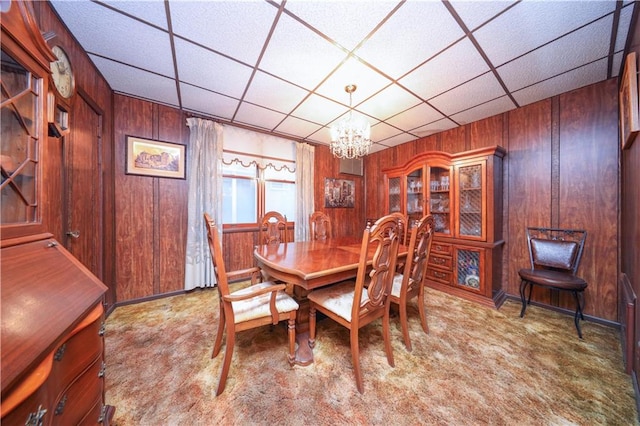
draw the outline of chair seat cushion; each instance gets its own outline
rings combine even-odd
[[[569,273],[540,269],[530,269],[524,268],[519,270],[520,279],[539,285],[556,288],[561,290],[580,291],[584,290],[587,286],[587,282],[581,278]]]
[[[394,297],[399,298],[401,294],[402,283],[404,278],[404,275],[400,273],[396,273],[394,276],[393,281],[391,295]]]
[[[234,321],[236,324],[258,318],[267,317],[271,317],[270,304],[271,293],[267,293],[247,300],[232,302],[234,314]],[[279,313],[284,313],[297,310],[299,306],[295,300],[283,291],[278,291],[276,298],[276,308]],[[232,295],[239,295],[249,293],[257,287],[262,288],[276,285],[270,282],[264,282],[233,292]]]
[[[317,305],[330,311],[350,322],[351,322],[355,285],[354,281],[346,281],[339,284],[312,291],[308,295],[308,299]],[[363,288],[361,304],[363,305],[369,300],[367,289]]]

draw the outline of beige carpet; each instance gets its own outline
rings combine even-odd
[[[352,370],[348,331],[327,318],[319,321],[314,365],[290,368],[286,360],[286,331],[283,324],[239,333],[226,389],[220,397],[215,396],[223,355],[210,359],[218,317],[217,290],[210,289],[139,304],[119,307],[109,317],[106,324],[106,401],[116,407],[115,425],[461,425],[639,425],[631,377],[624,373],[618,330],[583,321],[584,340],[578,339],[571,317],[538,307],[529,307],[524,319],[519,318],[520,304],[510,300],[499,310],[493,310],[428,288],[427,311],[430,333],[425,335],[420,326],[415,300],[410,307],[410,332],[414,351],[405,351],[397,316],[391,319],[395,368],[387,365],[379,322],[361,329],[360,344],[365,393],[358,394]]]

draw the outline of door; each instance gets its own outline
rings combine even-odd
[[[102,251],[103,231],[102,224],[103,206],[102,197],[101,152],[102,115],[79,93],[74,101],[71,127],[73,131],[64,138],[65,180],[64,218],[63,223],[65,227],[65,247],[82,263],[99,278],[103,279]]]

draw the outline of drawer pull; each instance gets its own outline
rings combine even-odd
[[[33,412],[29,414],[29,416],[26,422],[25,421],[25,426],[42,426],[43,424],[43,420],[45,413],[46,415],[47,410],[42,408],[42,405],[39,405],[37,412],[33,413]]]
[[[446,278],[446,274],[435,271],[433,272],[434,276],[435,276],[439,278]]]
[[[54,356],[54,360],[56,361],[60,361],[63,359],[66,349],[66,343],[64,344],[58,348]]]
[[[98,334],[101,336],[104,336],[106,329],[104,321],[101,325],[100,329]]]
[[[439,264],[443,264],[447,261],[445,259],[441,258],[434,257],[433,259],[434,263]]]
[[[103,360],[101,367],[100,372],[99,370],[98,376],[99,378],[103,378],[105,375],[106,368],[106,364]]]
[[[57,416],[62,414],[64,411],[65,406],[67,401],[67,395],[64,395],[63,397],[56,407],[54,414]]]

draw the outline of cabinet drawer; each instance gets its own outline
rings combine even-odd
[[[431,253],[440,254],[451,256],[452,252],[452,248],[451,244],[443,243],[437,241],[433,241],[432,244],[431,249]]]
[[[446,284],[451,284],[452,272],[431,268],[427,268],[427,279],[428,279]]]
[[[52,406],[53,411],[52,415],[54,424],[69,425],[76,425],[80,423],[94,407],[96,400],[102,398],[103,384],[103,379],[101,378],[102,366],[102,361],[99,359],[69,387],[60,395]]]
[[[71,334],[71,337],[62,344],[54,353],[51,377],[53,381],[58,389],[64,389],[83,371],[97,359],[101,358],[103,350],[103,339],[100,331],[102,326],[103,318],[103,310],[102,305],[98,305],[74,330]]]
[[[3,409],[1,421],[1,425],[15,425],[38,424],[48,424],[53,415],[48,406],[48,389],[45,383],[32,394],[13,409],[9,413],[5,413],[5,406],[3,405]],[[36,423],[39,418],[43,423]],[[29,423],[28,420],[31,420],[35,423]]]
[[[431,254],[429,258],[429,265],[445,269],[449,271],[453,270],[452,266],[453,262],[451,257],[440,256],[435,254]]]

